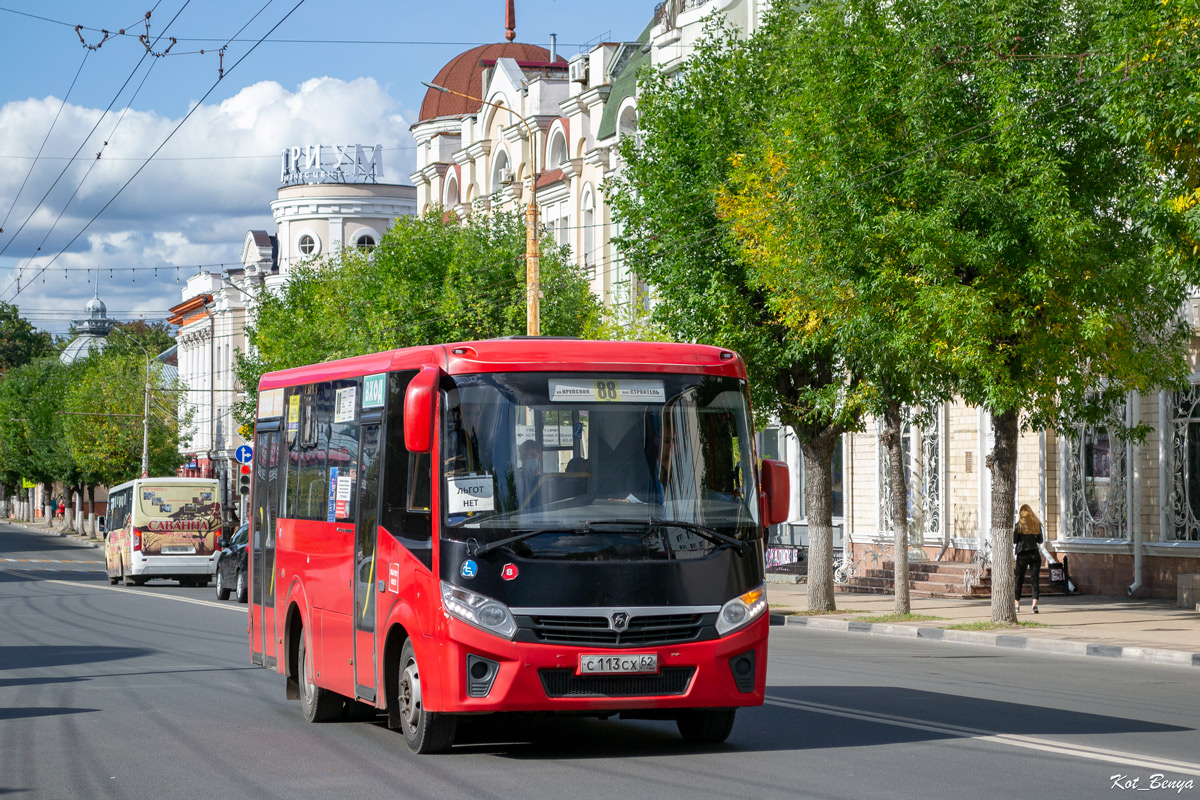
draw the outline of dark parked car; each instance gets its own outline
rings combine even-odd
[[[233,591],[238,602],[246,603],[248,598],[247,552],[248,534],[248,523],[243,523],[231,538],[221,537],[220,542],[221,548],[216,557],[215,581],[216,595],[219,600],[227,600]]]

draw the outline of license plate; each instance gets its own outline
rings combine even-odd
[[[620,674],[643,673],[658,673],[657,654],[621,654],[619,655],[580,655],[579,673],[583,675],[590,674]]]
[[[195,548],[186,546],[166,546],[162,548],[162,553],[167,554],[195,554]]]

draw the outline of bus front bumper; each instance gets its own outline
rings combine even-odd
[[[764,613],[747,627],[721,638],[697,642],[646,647],[609,648],[514,642],[497,637],[454,619],[449,620],[449,637],[439,649],[439,674],[446,677],[432,697],[427,694],[425,704],[429,710],[451,713],[527,712],[540,711],[608,713],[632,711],[759,706],[764,702],[769,615]],[[631,656],[656,655],[657,672],[582,674],[582,661],[584,656],[604,656],[629,661]]]

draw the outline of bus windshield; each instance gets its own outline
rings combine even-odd
[[[615,374],[490,373],[446,378],[443,434],[443,528],[445,537],[493,549],[498,541],[524,557],[596,560],[697,558],[760,536],[751,433],[745,383],[735,378],[661,373]]]

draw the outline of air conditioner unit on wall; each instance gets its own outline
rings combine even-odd
[[[589,64],[588,57],[584,56],[570,62],[568,66],[568,72],[569,80],[573,82],[578,82],[586,84],[588,81],[588,66]]]
[[[508,168],[501,168],[498,172],[498,181],[500,184],[507,185],[513,183],[514,178],[512,170]]]

